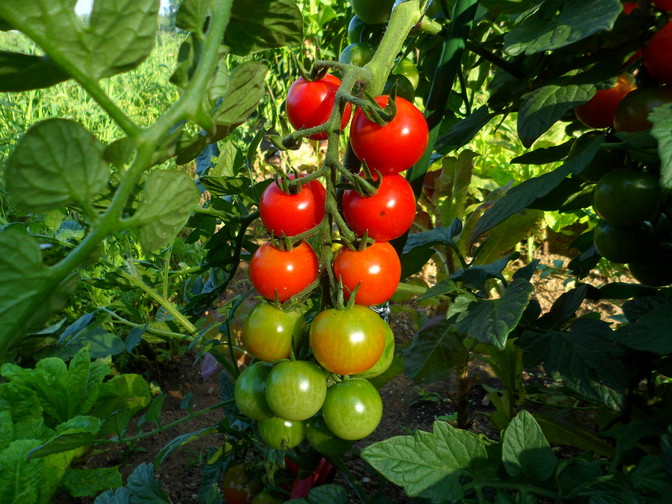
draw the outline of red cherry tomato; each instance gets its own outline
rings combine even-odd
[[[375,195],[366,198],[353,190],[344,191],[343,200],[343,210],[346,221],[353,231],[361,236],[368,230],[368,236],[379,242],[392,240],[404,234],[410,227],[414,221],[416,210],[416,202],[412,188],[407,180],[403,176],[396,174],[382,176],[381,184]]]
[[[334,259],[333,269],[337,280],[341,278],[345,291],[345,296],[349,299],[349,294],[359,285],[355,300],[356,304],[368,306],[384,303],[393,295],[399,283],[401,275],[401,266],[399,258],[394,248],[387,242],[378,242],[362,251],[353,251],[345,247],[341,248]]]
[[[670,21],[650,38],[644,49],[643,59],[644,65],[651,76],[662,83],[668,84],[672,84],[672,65],[671,61],[672,47],[672,21]]]
[[[587,102],[575,109],[575,113],[578,119],[587,126],[594,128],[607,128],[613,125],[614,114],[617,106],[624,97],[636,87],[633,77],[626,73],[619,76],[615,85],[608,89],[603,89],[597,90],[596,94]]]
[[[658,7],[663,10],[667,12],[672,12],[672,0],[653,0],[653,3]]]
[[[274,236],[281,236],[284,232],[285,236],[294,236],[309,230],[319,224],[323,219],[325,212],[326,191],[318,180],[314,180],[302,186],[295,195],[283,192],[276,182],[270,184],[262,194],[259,205],[260,216],[263,224]]]
[[[403,98],[397,97],[395,101],[397,109],[396,115],[386,126],[379,126],[368,119],[360,109],[355,112],[350,132],[351,147],[359,159],[366,162],[372,171],[378,170],[384,174],[395,174],[410,168],[421,159],[427,146],[429,135],[427,123],[423,115],[414,105]],[[388,95],[376,97],[376,102],[382,107],[386,106],[389,99]]]
[[[306,288],[318,277],[319,265],[317,256],[312,248],[305,241],[289,251],[283,251],[270,244],[266,244],[258,248],[253,255],[250,264],[250,278],[253,285],[262,296],[270,300],[274,300],[277,292],[278,301],[282,302]]]
[[[295,129],[305,129],[315,127],[325,123],[329,119],[334,106],[336,93],[341,82],[339,78],[327,73],[322,79],[308,82],[302,77],[296,80],[289,89],[286,100],[286,110],[289,121]],[[341,122],[341,129],[345,128],[350,118],[351,108],[349,104],[345,107]],[[307,137],[314,140],[325,140],[327,136],[326,132]]]

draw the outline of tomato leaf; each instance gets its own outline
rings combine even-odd
[[[269,48],[278,48],[290,45],[300,45],[303,41],[303,19],[300,10],[292,0],[257,0],[253,3],[246,0],[234,0],[230,21],[225,36],[225,43],[231,46],[233,54],[243,56]]]
[[[154,472],[152,464],[144,462],[137,466],[128,478],[126,485],[127,486],[113,490],[109,490],[95,498],[95,504],[133,504],[137,503],[156,504],[171,504],[170,500],[158,481],[154,478]]]
[[[5,178],[9,194],[16,205],[28,212],[43,212],[73,203],[88,204],[94,195],[103,190],[109,177],[109,171],[103,160],[104,146],[80,124],[73,121],[61,119],[49,119],[32,127],[20,140],[8,161]]]
[[[213,0],[192,0],[181,2],[176,14],[175,23],[176,27],[187,32],[191,32],[202,33],[206,18],[213,6]]]
[[[524,146],[528,148],[557,121],[568,111],[573,109],[589,100],[596,93],[594,84],[570,85],[561,86],[552,84],[542,87],[524,95],[518,114],[517,127],[519,137]]]
[[[140,221],[140,242],[145,250],[156,250],[171,243],[186,223],[194,207],[198,203],[199,191],[189,176],[184,172],[154,170],[147,176],[141,204],[133,219]]]
[[[458,158],[452,157],[445,157],[442,161],[442,167],[441,172],[434,182],[434,192],[432,196],[432,202],[435,206],[438,225],[446,225],[465,215],[465,209],[474,167],[474,160],[479,154],[469,150],[462,150]]]
[[[479,264],[487,264],[495,260],[500,257],[502,252],[513,249],[515,245],[527,237],[544,215],[541,211],[528,209],[511,216],[501,223],[496,226],[489,232],[487,240],[479,247],[475,261]]]
[[[525,153],[512,159],[510,163],[525,164],[531,164],[538,165],[551,163],[559,161],[565,158],[569,153],[574,141],[573,139],[561,144],[542,148],[539,148]]]
[[[456,330],[454,325],[445,319],[431,321],[420,329],[414,336],[410,345],[404,349],[404,355],[405,373],[416,382],[427,381],[437,381],[449,377],[456,366],[464,364],[468,357],[468,352],[462,342],[462,337]]]
[[[543,362],[546,372],[555,379],[563,382],[567,387],[588,399],[601,403],[618,412],[623,404],[625,391],[627,384],[624,370],[619,357],[622,351],[614,347],[611,330],[608,324],[602,321],[588,318],[580,318],[572,324],[569,332],[553,331],[542,334],[536,334],[526,330],[520,338],[521,346],[526,352],[527,364]]]
[[[437,139],[435,150],[443,154],[463,146],[470,142],[477,133],[498,114],[488,111],[488,106],[484,105],[473,111],[469,116],[462,119],[450,127],[446,133]]]
[[[460,270],[450,276],[452,280],[463,282],[463,286],[476,290],[484,290],[486,287],[485,283],[489,279],[498,279],[504,282],[503,272],[509,262],[515,260],[519,257],[519,253],[514,252],[490,264],[472,266],[467,269]]]
[[[458,475],[462,475],[466,472],[476,472],[487,460],[486,439],[470,432],[456,429],[442,421],[436,421],[433,426],[433,433],[418,431],[411,436],[398,436],[371,445],[361,450],[362,458],[393,483],[403,487],[408,496],[414,497],[452,476],[452,486],[460,486]]]
[[[505,49],[510,55],[530,54],[557,49],[581,40],[597,32],[610,30],[622,9],[619,0],[594,0],[587,2],[580,0],[547,0],[536,5],[520,16],[516,26],[504,35]],[[560,12],[556,14],[560,7]]]
[[[617,330],[614,336],[617,341],[630,348],[654,353],[660,355],[672,353],[672,341],[670,337],[672,333],[672,320],[669,315],[672,311],[672,304],[669,300],[664,303],[657,306],[646,313],[629,324],[624,325]]]
[[[327,484],[325,485],[321,485],[311,489],[306,498],[298,498],[285,501],[286,504],[348,504],[348,496],[345,488],[337,484]]]
[[[502,459],[504,467],[508,474],[514,477],[522,475],[531,480],[542,481],[548,480],[554,472],[558,461],[535,418],[529,412],[522,410],[511,421],[502,436]]]
[[[614,452],[613,446],[589,430],[576,419],[572,420],[561,418],[559,414],[551,412],[547,413],[538,412],[534,416],[541,427],[545,437],[550,443],[576,447],[586,451],[591,451],[599,455],[607,457],[613,456]],[[598,476],[602,474],[599,470]]]
[[[134,68],[146,58],[154,47],[157,28],[157,18],[160,4],[159,0],[95,0],[87,27],[74,13],[75,2],[68,0],[37,0],[28,2],[21,0],[4,0],[0,5],[0,16],[14,28],[26,34],[56,60],[67,60],[95,79],[106,77]]]
[[[265,78],[268,68],[266,64],[258,62],[248,62],[238,67],[230,74],[226,89],[226,94],[216,110],[214,116],[216,124],[220,126],[237,126],[246,120],[256,109],[265,93]]]
[[[0,92],[13,92],[44,88],[48,87],[68,79],[69,75],[46,56],[42,56],[30,55],[6,51],[0,51]]]
[[[660,185],[666,189],[672,189],[672,104],[666,104],[657,108],[649,115],[649,119],[652,121],[653,125],[651,132],[658,142],[658,153],[660,158],[661,166]]]
[[[456,324],[458,330],[481,342],[491,344],[500,349],[504,349],[509,333],[515,329],[523,314],[534,288],[531,283],[524,279],[518,278],[513,281],[500,298],[492,300],[479,300],[469,304],[466,311],[459,315]]]

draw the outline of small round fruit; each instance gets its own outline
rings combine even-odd
[[[378,170],[384,174],[398,173],[415,165],[422,157],[428,144],[429,134],[427,123],[422,113],[411,103],[403,98],[399,97],[395,100],[396,106],[396,115],[390,122],[382,126],[370,121],[360,109],[356,110],[351,126],[350,135],[351,146],[358,159],[366,162],[372,171]],[[383,95],[375,98],[376,103],[384,108],[388,105],[389,95]]]
[[[362,439],[372,433],[378,426],[382,417],[382,400],[378,392],[371,383],[363,379],[353,379],[340,382],[329,388],[322,411],[325,422],[330,431],[340,438],[348,440],[357,440]]]
[[[262,490],[263,486],[259,479],[252,478],[248,475],[247,468],[244,464],[235,464],[228,469],[224,476],[222,486],[222,493],[226,502],[230,504],[246,504],[250,503],[254,496]]]
[[[328,428],[322,416],[315,416],[306,422],[306,436],[312,447],[321,454],[329,456],[340,456],[352,447],[352,442],[340,438],[332,433]]]
[[[372,58],[375,52],[375,48],[371,45],[365,42],[356,42],[345,47],[339,56],[339,62],[349,64],[360,67],[362,67],[368,63]]]
[[[595,246],[600,254],[611,262],[618,263],[624,263],[641,260],[648,254],[654,242],[652,230],[642,227],[627,227],[615,226],[604,221],[601,221],[595,226],[593,239]]]
[[[393,240],[404,234],[412,226],[416,212],[416,200],[411,185],[403,176],[396,174],[383,176],[379,189],[372,197],[363,196],[353,189],[345,191],[343,197],[343,210],[345,219],[353,231],[361,237],[367,231],[369,237],[382,242]]]
[[[352,7],[355,14],[366,24],[379,24],[387,22],[390,16],[395,0],[352,0]]]
[[[319,180],[313,180],[298,188],[295,194],[285,193],[276,182],[271,183],[263,192],[259,203],[259,213],[263,224],[272,234],[278,237],[282,235],[294,236],[309,230],[318,225],[322,220],[325,214],[325,206],[326,192]]]
[[[263,490],[255,496],[252,500],[250,504],[282,504],[282,500],[273,496],[273,495],[266,490]]]
[[[322,369],[314,363],[306,361],[281,361],[274,366],[267,378],[265,394],[267,402],[270,408],[277,416],[287,420],[298,421],[305,420],[311,417],[319,411],[325,399],[327,388],[326,377]]]
[[[385,372],[390,366],[394,358],[395,348],[395,343],[394,334],[389,325],[385,323],[386,328],[385,333],[385,344],[383,352],[381,356],[375,364],[371,368],[364,372],[357,375],[357,377],[364,378],[373,378],[378,376]]]
[[[614,86],[608,89],[599,89],[593,97],[587,102],[581,105],[575,109],[575,113],[578,119],[587,126],[594,128],[607,128],[613,125],[614,116],[617,106],[625,96],[636,88],[634,80],[630,74],[624,73],[619,76]]]
[[[361,251],[354,251],[343,246],[336,255],[333,265],[334,276],[343,283],[345,297],[349,298],[358,286],[355,296],[355,303],[359,305],[371,306],[383,303],[390,299],[398,287],[401,275],[401,264],[396,251],[388,242],[377,242]]]
[[[280,450],[292,449],[300,444],[305,437],[305,426],[303,422],[292,421],[277,417],[258,421],[258,429],[260,437],[268,446]]]
[[[420,77],[419,72],[415,64],[410,60],[405,58],[400,60],[398,64],[393,68],[392,73],[402,75],[408,79],[411,83],[414,90],[416,89],[419,84]]]
[[[644,49],[643,58],[644,65],[650,75],[661,83],[668,84],[672,84],[672,65],[670,60],[672,51],[672,21],[670,21],[650,38]]]
[[[243,370],[237,379],[235,384],[234,393],[235,402],[240,412],[244,415],[255,420],[261,420],[275,417],[276,416],[267,403],[265,394],[266,382],[268,375],[271,370],[271,364],[260,362],[252,365]]]
[[[401,97],[413,103],[415,92],[411,83],[405,76],[397,74],[390,74],[384,86],[383,93],[390,96],[395,89],[396,96]]]
[[[326,74],[322,79],[307,82],[302,76],[294,82],[287,93],[286,104],[287,118],[294,128],[298,130],[311,128],[324,124],[329,118],[334,107],[336,94],[341,83],[340,79],[330,74]],[[341,129],[345,128],[350,118],[351,108],[349,103],[344,110],[341,121]],[[326,131],[307,137],[314,140],[327,140]]]
[[[656,108],[667,103],[672,103],[672,86],[668,87],[650,88],[639,88],[629,93],[621,100],[616,109],[614,116],[614,127],[616,131],[633,132],[644,131],[651,128],[652,124],[648,117],[651,112]]]
[[[672,0],[652,0],[653,3],[659,8],[667,12],[672,12]]]
[[[312,247],[305,242],[301,242],[300,244],[287,251],[279,249],[270,244],[266,244],[258,248],[251,257],[249,274],[252,284],[263,297],[269,300],[273,300],[277,297],[278,301],[282,302],[299,293],[317,279],[319,268],[319,261]]]
[[[296,349],[302,341],[306,325],[302,312],[298,308],[287,312],[278,309],[269,303],[263,302],[256,305],[250,312],[246,318],[242,333],[242,341],[249,352],[257,358],[264,361],[271,361],[290,358],[292,346]]]
[[[618,226],[635,226],[654,217],[658,209],[661,200],[662,194],[657,178],[649,174],[626,168],[611,171],[602,177],[595,187],[593,197],[593,208],[600,217],[609,223]]]
[[[385,347],[385,338],[386,324],[375,312],[367,307],[356,305],[349,309],[342,310],[330,309],[320,312],[312,321],[309,334],[310,344],[314,356],[321,366],[330,372],[342,375],[351,375],[364,372],[369,369],[380,359]]]

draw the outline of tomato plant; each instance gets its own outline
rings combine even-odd
[[[385,30],[385,24],[380,24],[372,25],[364,22],[355,14],[351,19],[348,26],[348,42],[352,44],[360,42],[366,42],[376,46],[380,40]]]
[[[602,177],[595,187],[593,197],[593,208],[597,214],[609,223],[618,226],[635,226],[654,217],[659,207],[661,199],[661,191],[657,178],[649,174],[626,168],[611,171]]]
[[[386,322],[385,327],[385,343],[383,353],[373,366],[367,370],[357,375],[357,377],[366,378],[368,379],[376,377],[388,370],[394,358],[395,352],[395,342],[394,333],[390,327]]]
[[[310,346],[316,359],[322,367],[331,372],[341,375],[350,375],[363,372],[371,368],[380,358],[385,347],[385,340],[386,324],[375,312],[364,306],[356,305],[351,308],[343,310],[335,309],[328,309],[321,312],[312,321],[309,334]]]
[[[403,98],[398,97],[395,101],[397,111],[395,117],[384,126],[380,126],[367,118],[359,108],[354,115],[350,131],[350,139],[353,150],[359,159],[366,162],[372,171],[378,170],[384,174],[394,174],[408,169],[420,160],[423,155],[428,142],[429,135],[427,123],[423,115],[414,105]],[[382,107],[386,106],[389,99],[388,95],[376,97],[376,102]]]
[[[575,114],[580,121],[591,128],[605,128],[613,126],[614,116],[617,106],[624,97],[630,92],[636,89],[635,81],[631,75],[626,73],[619,75],[615,84],[611,88],[605,89],[598,89],[593,97],[587,102],[581,105],[575,109]]]
[[[345,47],[339,56],[339,62],[350,64],[355,66],[362,67],[370,61],[375,52],[375,48],[367,42],[354,42]]]
[[[236,381],[234,391],[234,396],[236,405],[242,414],[252,419],[257,420],[272,418],[276,415],[269,407],[265,394],[267,378],[272,366],[264,362],[259,362],[251,365],[241,372]]]
[[[365,24],[378,24],[385,23],[389,18],[395,0],[352,0],[351,3],[355,13]]]
[[[672,255],[669,250],[665,250],[659,247],[655,247],[649,250],[648,256],[645,260],[635,261],[628,263],[629,270],[633,277],[639,282],[646,285],[657,287],[662,287],[672,284]]]
[[[269,406],[276,415],[284,419],[295,421],[307,420],[320,410],[326,396],[327,386],[325,373],[316,364],[306,361],[281,361],[274,366],[267,378],[265,394]]]
[[[292,421],[276,417],[275,418],[260,420],[257,424],[260,438],[270,447],[280,450],[284,450],[293,448],[299,445],[305,439],[305,427],[304,422],[298,421]]]
[[[268,303],[263,302],[256,305],[250,312],[245,321],[242,334],[242,341],[249,352],[257,358],[264,361],[271,361],[290,358],[292,347],[297,348],[301,341],[306,327],[302,312],[298,308],[291,311],[283,311]]]
[[[319,80],[308,81],[301,77],[294,82],[287,93],[286,102],[287,118],[295,129],[305,129],[315,127],[325,123],[329,118],[334,107],[336,93],[341,81],[335,75],[327,74]],[[344,111],[341,122],[341,129],[345,129],[350,117],[350,107],[348,104]],[[327,136],[326,131],[309,136],[312,140],[326,140]]]
[[[325,189],[317,179],[296,188],[296,193],[285,193],[276,182],[272,183],[263,191],[259,204],[259,210],[262,223],[272,234],[278,237],[283,235],[291,237],[307,231],[316,226],[322,221],[325,213],[324,207],[326,198]]]
[[[342,439],[351,440],[361,439],[372,433],[377,427],[382,417],[383,404],[379,393],[371,383],[364,379],[350,379],[338,383],[329,388],[322,411],[325,422],[330,431]]]
[[[392,73],[402,75],[407,78],[412,85],[413,89],[417,89],[420,79],[420,75],[417,67],[410,59],[404,58],[399,61],[399,63],[393,68]]]
[[[399,284],[401,273],[401,264],[396,251],[388,242],[377,242],[363,250],[351,250],[346,247],[342,247],[335,256],[333,267],[334,274],[337,280],[342,281],[346,298],[350,297],[351,293],[358,287],[355,296],[355,303],[368,306],[380,304],[390,299]]]
[[[280,504],[283,502],[281,499],[274,497],[271,493],[266,490],[263,490],[259,493],[252,499],[251,504]]]
[[[672,69],[670,63],[670,54],[672,50],[672,20],[655,33],[648,41],[644,49],[643,57],[644,65],[651,76],[660,82],[666,84],[672,84]]]
[[[321,454],[328,456],[340,456],[352,447],[352,442],[344,440],[335,435],[330,431],[321,415],[318,415],[306,421],[306,436],[312,447]]]
[[[600,221],[596,226],[594,230],[594,242],[597,249],[603,257],[615,263],[626,263],[641,260],[647,256],[651,249],[654,243],[653,237],[651,229],[641,226],[626,227],[620,226],[616,226],[604,221]]]
[[[249,270],[250,278],[253,285],[262,296],[269,300],[277,299],[282,302],[299,293],[317,279],[319,266],[318,258],[310,245],[304,241],[290,250],[282,250],[270,244],[266,244],[258,248],[251,257]]]
[[[656,108],[667,103],[672,103],[672,87],[649,87],[647,88],[639,88],[627,94],[619,103],[614,114],[614,127],[616,131],[634,132],[647,130],[651,128],[652,124],[648,118],[649,114]]]
[[[412,225],[416,212],[416,205],[414,193],[408,181],[403,177],[397,174],[383,175],[380,185],[375,195],[371,196],[364,196],[353,190],[345,191],[343,197],[343,210],[346,221],[353,231],[361,236],[367,231],[369,237],[377,241],[390,241],[404,234]]]
[[[263,487],[260,480],[252,477],[248,474],[248,469],[245,464],[235,464],[228,469],[224,476],[222,484],[222,493],[226,502],[230,504],[248,504],[252,501],[253,497],[259,493]]]

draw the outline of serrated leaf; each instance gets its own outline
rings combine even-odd
[[[206,17],[212,9],[213,0],[183,0],[180,5],[176,15],[175,22],[176,27],[187,32],[202,32]]]
[[[535,413],[535,418],[541,427],[545,437],[550,443],[576,447],[586,451],[591,451],[599,455],[607,457],[613,456],[614,450],[612,445],[588,430],[577,422],[570,422],[556,417],[551,414]]]
[[[668,496],[672,490],[672,481],[666,472],[663,465],[663,461],[660,456],[654,455],[644,455],[640,460],[631,474],[631,481],[634,488],[643,494],[648,494],[653,493],[662,496]]]
[[[553,473],[557,464],[557,459],[553,453],[538,423],[529,412],[522,410],[511,421],[502,436],[502,461],[507,473],[513,477],[524,476],[529,479],[542,482],[548,480]]]
[[[21,0],[4,0],[0,5],[0,16],[9,24],[27,35],[57,61],[66,60],[93,78],[99,79],[132,69],[142,62],[154,47],[158,25],[157,20],[160,4],[159,0],[96,0],[93,4],[88,26],[84,25],[74,12],[76,2],[69,0],[35,0],[28,2]]]
[[[194,207],[198,202],[199,192],[195,184],[185,172],[154,170],[147,176],[140,206],[132,219],[140,221],[140,240],[143,247],[147,250],[156,250],[171,243],[186,223]]]
[[[653,124],[651,132],[658,142],[658,153],[661,165],[660,185],[666,189],[672,189],[672,104],[666,104],[656,108],[648,117]]]
[[[460,270],[450,276],[450,279],[462,282],[463,286],[475,290],[485,290],[487,280],[492,279],[498,279],[505,282],[503,272],[509,262],[518,258],[519,254],[515,252],[488,264],[478,265],[474,265],[465,270]]]
[[[371,445],[363,449],[361,453],[362,458],[391,482],[403,487],[408,496],[414,497],[452,475],[474,472],[488,459],[484,439],[470,432],[456,429],[443,421],[435,421],[432,433],[420,431],[411,436],[398,436]],[[454,481],[459,486],[459,479]]]
[[[224,126],[237,126],[246,120],[257,108],[265,93],[265,78],[268,68],[266,64],[259,62],[247,62],[238,67],[230,74],[226,89],[226,93],[214,114],[214,119],[217,125]]]
[[[544,215],[541,211],[528,209],[511,216],[490,230],[488,238],[478,250],[478,254],[475,260],[476,264],[488,264],[500,257],[503,252],[514,249],[517,244],[530,234],[531,231],[537,224]]]
[[[234,0],[232,8],[231,17],[225,36],[225,42],[231,47],[234,54],[243,56],[266,49],[284,47],[290,45],[300,45],[303,41],[303,18],[297,5],[291,0],[257,0],[253,3],[246,0]]]
[[[408,254],[415,249],[420,248],[427,248],[439,245],[446,245],[455,244],[454,238],[459,235],[462,229],[462,223],[456,218],[449,227],[437,227],[429,231],[422,232],[409,235],[403,250],[403,254]]]
[[[246,177],[213,176],[212,176],[202,176],[199,180],[206,190],[207,190],[214,196],[221,197],[221,196],[241,194],[242,192],[250,187],[250,179]]]
[[[654,353],[660,355],[672,354],[672,319],[669,314],[672,313],[672,304],[669,300],[664,303],[652,309],[640,317],[635,321],[619,328],[613,336],[620,343],[630,348]]]
[[[14,92],[45,88],[69,79],[69,75],[46,56],[40,56],[4,51],[0,51],[0,92]]]
[[[405,373],[416,382],[427,381],[436,381],[446,378],[450,375],[452,368],[465,363],[468,357],[468,352],[462,343],[462,339],[455,329],[454,325],[444,319],[437,321],[432,321],[423,327],[413,337],[411,344],[404,349],[404,355]]]
[[[618,355],[618,351],[611,341],[612,331],[607,323],[589,318],[579,318],[571,327],[569,332],[553,331],[542,334],[537,334],[527,331],[519,339],[530,363],[543,361],[545,370],[555,379],[560,380],[568,387],[584,397],[602,404],[616,411],[622,407],[626,385],[626,374]]]
[[[558,120],[568,111],[573,109],[589,100],[595,92],[594,84],[584,84],[582,85],[568,85],[564,86],[554,85],[546,85],[523,96],[523,101],[519,110],[517,122],[517,129],[520,140],[525,147],[529,147]]]
[[[500,349],[504,349],[509,333],[515,329],[523,314],[534,288],[531,283],[524,279],[520,278],[512,282],[500,298],[492,300],[480,300],[470,304],[465,312],[457,319],[456,326],[458,330],[481,342],[491,344]]]
[[[60,119],[48,119],[30,128],[18,143],[7,163],[5,178],[9,195],[16,205],[28,212],[44,212],[73,203],[88,204],[94,196],[105,188],[110,173],[103,159],[104,146],[80,124],[70,120]]]
[[[448,225],[465,214],[465,208],[474,167],[473,161],[479,154],[468,150],[462,150],[457,158],[453,157],[445,157],[442,161],[441,173],[434,183],[434,192],[432,196],[432,201],[436,208],[437,225]]]
[[[128,478],[126,487],[130,495],[130,502],[134,504],[136,503],[151,504],[170,504],[170,500],[158,481],[154,477],[153,465],[148,463],[141,463],[131,474]]]
[[[530,54],[557,49],[581,40],[597,32],[610,30],[622,9],[619,0],[592,0],[588,2],[581,0],[567,0],[563,2],[556,0],[547,0],[535,7],[531,15],[521,16],[522,21],[504,36],[505,44],[505,50],[512,55],[517,55],[523,53]],[[558,8],[562,9],[556,16]]]
[[[121,487],[122,483],[122,478],[118,466],[83,469],[71,468],[67,471],[61,483],[72,497],[87,497],[94,496],[106,490]]]
[[[324,485],[321,485],[311,489],[307,497],[307,501],[311,504],[348,504],[348,494],[343,486],[336,484],[328,484]]]

